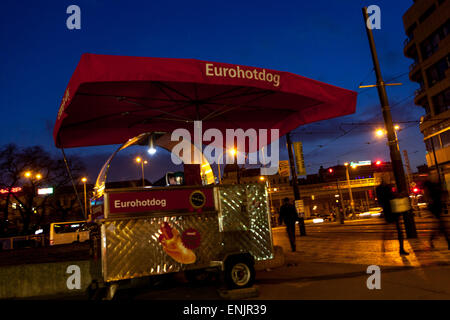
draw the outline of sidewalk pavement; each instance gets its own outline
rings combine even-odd
[[[297,251],[291,252],[289,243],[283,227],[274,237],[274,246],[282,246],[285,264],[281,267],[258,272],[256,285],[260,294],[256,299],[265,300],[344,300],[348,299],[365,300],[381,299],[388,300],[410,299],[415,300],[450,300],[450,251],[445,240],[442,236],[435,240],[435,248],[431,249],[426,238],[404,239],[405,250],[409,252],[408,256],[399,256],[399,244],[397,239],[382,241],[375,232],[370,237],[359,232],[338,232],[327,235],[331,228],[324,233],[318,229],[314,231],[310,230],[306,237],[296,237]],[[367,268],[372,265],[379,266],[381,271],[381,290],[369,290],[366,283],[371,274],[367,272]]]
[[[380,267],[380,289],[368,289],[367,284],[369,278],[372,274],[367,273],[368,265],[313,262],[296,262],[292,257],[288,257],[288,261],[286,265],[280,268],[258,272],[257,276],[256,287],[259,293],[258,297],[251,299],[262,300],[450,300],[450,266],[436,266],[420,268],[412,267]]]
[[[274,246],[282,246],[285,257],[286,263],[292,260],[299,263],[306,262],[315,262],[338,263],[366,265],[392,266],[403,267],[417,267],[443,265],[450,265],[450,251],[446,242],[442,235],[434,240],[434,244],[435,248],[431,249],[427,238],[421,237],[414,239],[404,239],[404,246],[409,255],[405,256],[399,256],[399,243],[397,239],[384,240],[371,237],[369,238],[363,236],[356,232],[335,233],[329,237],[325,237],[319,232],[309,232],[307,236],[303,237],[296,236],[297,252],[293,253],[291,251],[288,239],[284,230],[279,230],[279,236],[274,237]],[[381,223],[375,223],[374,226],[383,224]]]
[[[298,262],[315,262],[338,263],[368,265],[391,266],[404,266],[415,267],[439,265],[450,265],[450,251],[444,241],[436,241],[434,249],[430,249],[428,243],[422,239],[405,239],[404,244],[405,250],[410,254],[407,256],[399,256],[399,244],[397,240],[377,240],[353,240],[349,238],[340,238],[333,241],[329,239],[311,236],[297,238],[297,252],[291,253],[289,244],[287,240],[282,239],[274,244],[282,247],[285,254],[286,263],[292,260]],[[383,253],[383,245],[385,249]]]

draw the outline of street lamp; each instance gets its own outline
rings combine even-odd
[[[234,157],[236,164],[237,171],[236,172],[237,184],[240,184],[240,177],[239,166],[237,160],[237,155],[238,153],[237,148],[231,148],[230,150],[229,148],[229,153]]]
[[[223,148],[221,155],[218,159],[217,165],[218,169],[218,183],[221,184],[221,173],[220,166],[221,162],[220,160],[223,156],[225,150]],[[228,153],[233,156],[237,155],[237,150],[234,148],[232,148],[228,150]]]
[[[344,163],[344,164],[346,168],[346,176],[349,193],[350,199],[350,203],[352,211],[353,216],[355,215],[354,204],[354,202],[351,188],[349,175],[348,166],[349,168],[349,163]],[[352,168],[356,168],[356,166],[354,165],[352,165]],[[342,199],[341,200],[342,202]]]
[[[147,160],[144,160],[140,157],[136,157],[135,160],[136,162],[141,164],[142,176],[142,186],[145,187],[144,170],[144,164],[147,164],[148,163]]]
[[[31,171],[27,171],[22,175],[27,178],[31,180],[31,177],[32,179],[34,173]],[[42,175],[43,174],[37,173],[34,175],[34,179],[37,180],[41,180],[43,178]]]
[[[382,137],[386,135],[387,133],[388,132],[384,129],[383,129],[380,128],[375,130],[375,135],[378,137]],[[394,128],[394,133],[396,134],[397,131],[400,131],[400,127],[399,125],[395,125]]]
[[[270,181],[271,180],[267,179],[268,188],[269,197],[270,205],[270,212],[272,212],[272,203],[271,188]],[[266,179],[264,176],[260,176],[260,181],[265,181]]]
[[[153,134],[150,137],[149,143],[149,147],[147,151],[150,155],[152,155],[156,153],[156,148],[154,147]]]
[[[86,185],[87,179],[88,178],[84,177],[80,180],[83,182],[84,186],[84,210],[85,220],[87,216],[87,202]]]

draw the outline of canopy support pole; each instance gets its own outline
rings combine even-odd
[[[87,219],[86,212],[83,206],[76,187],[71,171],[69,166],[68,161],[61,143],[58,135],[59,144],[61,145],[61,150],[62,152],[65,165],[71,181],[79,204],[83,214],[84,218]]]

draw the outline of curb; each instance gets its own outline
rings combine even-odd
[[[269,260],[257,261],[255,263],[255,270],[258,271],[275,268],[282,267],[285,263],[285,257],[282,246],[274,246],[274,258]]]

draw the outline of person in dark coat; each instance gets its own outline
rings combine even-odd
[[[428,180],[424,184],[424,193],[428,206],[429,210],[437,220],[438,222],[437,228],[433,228],[434,231],[431,232],[429,240],[430,246],[432,248],[434,248],[433,239],[441,233],[443,234],[446,240],[448,245],[448,249],[450,250],[450,240],[446,228],[445,223],[441,216],[444,209],[444,197],[445,193],[439,183],[436,183]]]
[[[399,219],[400,215],[397,213],[392,212],[390,201],[395,198],[390,185],[386,184],[384,179],[381,184],[376,188],[376,193],[378,201],[380,205],[383,209],[384,218],[388,224],[395,223],[397,231],[400,250],[400,255],[409,255],[409,253],[404,250],[403,237],[403,233],[401,228]],[[384,233],[384,239],[386,241],[387,227]]]
[[[294,252],[296,251],[295,234],[295,224],[298,218],[296,209],[294,205],[290,203],[289,198],[283,198],[283,204],[280,208],[279,217],[279,223],[281,224],[284,222],[289,239],[292,251]]]

